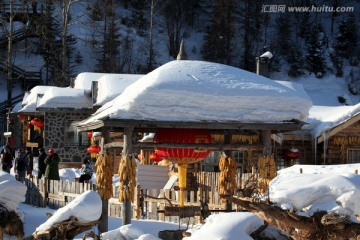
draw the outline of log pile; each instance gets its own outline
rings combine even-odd
[[[90,229],[97,224],[98,224],[99,220],[94,221],[86,223],[80,223],[75,217],[71,217],[70,219],[55,224],[48,229],[43,231],[36,231],[36,232],[32,234],[33,239],[45,239],[49,240],[68,239],[74,239],[74,237],[81,233]]]
[[[253,202],[251,198],[229,197],[230,201],[236,204],[241,208],[247,211],[254,213],[266,222],[283,231],[293,238],[299,240],[305,240],[322,239],[331,240],[360,239],[360,224],[351,222],[347,216],[341,216],[335,213],[328,213],[324,211],[315,213],[312,217],[298,216],[293,212],[284,210],[276,206],[270,204],[259,202]]]
[[[18,215],[15,211],[7,209],[1,202],[0,205],[0,239],[3,239],[3,234],[6,234],[10,236],[15,236],[18,240],[23,239],[24,233],[23,223]]]

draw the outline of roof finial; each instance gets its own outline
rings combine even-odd
[[[187,60],[187,55],[185,51],[184,46],[183,40],[182,39],[180,46],[179,52],[177,56],[177,60]]]

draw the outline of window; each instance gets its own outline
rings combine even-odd
[[[356,163],[360,163],[360,149],[348,149],[347,158],[347,163],[349,164]]]
[[[223,152],[217,151],[212,151],[205,159],[201,161],[201,169],[202,171],[211,172],[218,172],[220,171],[219,166],[219,161],[221,157],[222,153]],[[238,172],[241,172],[243,163],[244,155],[243,151],[233,151],[233,156],[236,161],[238,165]]]
[[[89,145],[89,139],[87,135],[87,132],[78,132],[78,131],[75,125],[77,122],[78,121],[67,120],[65,124],[65,144],[68,145],[85,146]]]

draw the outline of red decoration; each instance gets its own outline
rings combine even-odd
[[[40,119],[36,118],[35,118],[31,120],[30,123],[35,126],[40,128],[44,126],[44,124]]]
[[[101,147],[97,145],[93,145],[88,148],[87,147],[87,151],[90,153],[94,153],[97,154],[101,151]]]
[[[142,156],[140,152],[138,155],[138,159],[141,160],[142,158]]]
[[[21,120],[19,121],[24,122],[25,118],[25,116],[23,115],[17,115],[17,117]]]
[[[150,156],[150,160],[155,162],[159,162],[163,160],[163,158],[159,155],[155,153],[151,153]]]
[[[292,159],[296,159],[300,157],[300,153],[298,149],[292,148],[285,151],[285,157]]]
[[[155,133],[154,141],[160,143],[199,143],[208,144],[212,142],[211,134],[208,130],[204,129],[160,129]],[[172,162],[181,164],[198,162],[207,156],[212,150],[201,149],[187,148],[165,147],[160,147],[155,150],[155,153],[161,157],[166,159]]]
[[[93,135],[91,131],[89,131],[88,133],[87,131],[87,136],[90,138],[92,138]]]

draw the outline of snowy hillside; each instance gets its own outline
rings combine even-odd
[[[260,37],[254,47],[252,59],[247,60],[255,64],[255,57],[262,54],[262,46],[267,45],[269,51],[274,53],[273,62],[278,71],[272,72],[270,78],[276,80],[284,80],[302,84],[315,105],[333,106],[344,105],[353,105],[359,103],[359,96],[350,93],[348,84],[351,80],[351,72],[356,75],[360,70],[359,64],[352,67],[347,59],[343,61],[343,77],[335,77],[335,69],[334,64],[329,62],[329,56],[325,60],[327,68],[333,68],[325,72],[322,78],[317,78],[314,73],[304,70],[302,75],[294,78],[287,75],[292,66],[280,53],[281,39],[270,39],[270,35],[277,36],[277,22],[280,18],[280,14],[268,13],[269,21],[266,26],[261,24],[264,37]],[[98,1],[74,1],[70,6],[71,20],[68,26],[68,34],[77,39],[71,47],[74,56],[79,58],[73,69],[73,77],[82,72],[95,72],[101,55],[104,27],[104,20],[94,21],[90,17],[94,4]],[[120,37],[119,59],[115,60],[122,64],[121,73],[127,73],[131,74],[138,73],[144,74],[144,68],[147,64],[149,43],[149,27],[144,33],[130,23],[136,9],[132,6],[125,7],[125,1],[118,1],[115,11],[116,15],[116,23]],[[202,51],[205,43],[206,29],[212,23],[209,16],[212,11],[210,5],[207,1],[194,1],[198,15],[192,25],[184,24],[181,33],[187,55],[189,60],[206,60]],[[44,61],[37,48],[40,39],[32,38],[14,44],[13,62],[17,66],[27,70],[37,69],[42,70],[43,80],[47,74],[45,70]],[[155,60],[153,68],[160,66],[174,59],[174,57],[169,55],[169,41],[164,14],[159,11],[154,13],[153,43]],[[330,34],[331,14],[320,13],[310,15],[312,19],[320,20],[324,31],[319,36]],[[350,13],[343,13],[334,19],[334,32],[329,38],[328,47],[323,46],[323,51],[328,52],[333,50],[331,46],[335,41],[335,36],[342,19],[350,15]],[[0,72],[0,102],[7,99],[7,86],[5,74]],[[238,29],[233,33],[235,36],[234,40],[237,44],[232,51],[243,48],[242,32]],[[18,82],[14,84],[12,96],[15,96],[23,91]],[[54,15],[56,19],[61,20],[60,4],[55,4]],[[305,56],[307,54],[304,40],[300,40],[301,55]],[[240,30],[243,23],[241,16],[234,15],[234,21],[238,23]],[[150,8],[143,9],[146,19],[150,21]],[[359,3],[354,2],[348,4],[355,7],[355,17],[359,10]],[[289,35],[293,36],[297,26],[290,26]],[[15,22],[15,30],[24,27],[23,23]],[[39,0],[37,8],[45,5],[45,0]],[[155,1],[159,10],[169,6],[159,6],[161,1]],[[234,56],[230,65],[234,66],[237,60]],[[270,5],[263,5],[263,11],[258,14],[263,17],[265,7]],[[124,58],[130,59],[131,63],[124,64]],[[283,1],[274,1],[270,4],[283,3]],[[242,62],[242,56],[238,56],[238,63]],[[6,54],[6,47],[2,49],[4,57]],[[125,45],[125,41],[130,41],[129,45]],[[331,1],[323,3],[330,5]],[[50,78],[49,85],[53,84]],[[242,64],[237,64],[240,69]],[[254,15],[254,20],[258,16]]]

